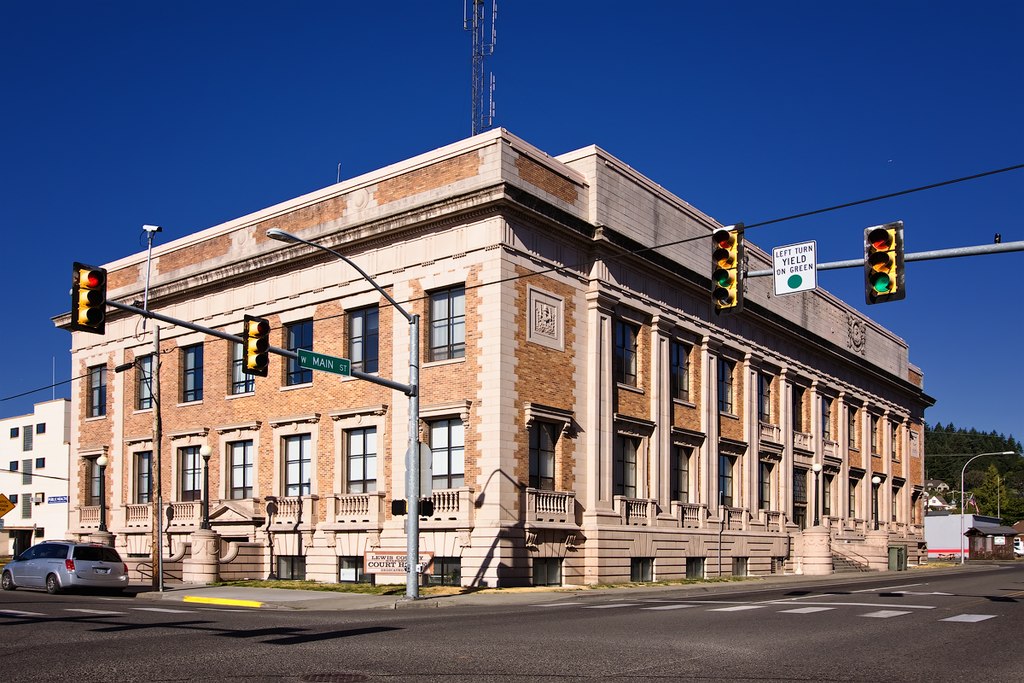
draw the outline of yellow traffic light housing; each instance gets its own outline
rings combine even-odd
[[[743,223],[731,227],[717,230],[713,233],[712,258],[712,296],[716,313],[728,312],[737,313],[741,311],[743,306]]]
[[[267,319],[245,315],[244,320],[243,345],[244,361],[242,369],[243,374],[264,377],[268,376],[269,360],[269,340],[270,324]]]
[[[864,246],[865,298],[867,305],[905,299],[906,294],[904,280],[904,258],[903,223],[898,221],[865,229],[864,234]]]
[[[99,334],[105,334],[105,320],[107,273],[105,269],[74,262],[71,295],[71,330]]]

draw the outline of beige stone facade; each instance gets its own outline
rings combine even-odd
[[[314,352],[368,360],[374,341],[357,326],[377,314],[378,376],[408,381],[409,324],[346,263],[306,247],[275,242],[265,234],[275,226],[346,254],[420,320],[420,438],[433,452],[421,469],[436,513],[421,521],[421,548],[434,555],[434,579],[476,585],[570,584],[806,570],[836,561],[881,568],[891,547],[905,548],[913,561],[922,555],[923,411],[931,402],[903,341],[824,291],[774,298],[768,278],[748,279],[743,314],[715,316],[709,293],[710,235],[718,223],[595,146],[552,158],[506,131],[498,129],[154,248],[150,305],[157,313],[238,335],[245,314],[269,318],[274,347],[289,348],[289,333],[311,329]],[[352,579],[368,550],[404,550],[404,518],[391,516],[391,500],[404,498],[409,400],[400,392],[362,380],[325,373],[289,374],[289,360],[272,354],[270,375],[246,386],[232,370],[233,343],[161,322],[160,384],[162,492],[174,515],[161,542],[170,565],[187,560],[201,516],[196,483],[198,447],[209,444],[212,529],[220,536],[221,576],[263,575],[274,572],[328,581]],[[105,336],[73,334],[75,374],[107,381],[103,406],[87,378],[72,399],[71,533],[89,535],[98,516],[85,499],[85,485],[97,454],[108,454],[106,500],[116,545],[142,565],[151,552],[153,504],[144,454],[155,451],[153,409],[143,368],[114,374],[114,367],[152,354],[154,323],[110,308]],[[109,264],[110,298],[127,303],[143,298],[145,252]],[[770,257],[748,241],[749,270],[768,268]],[[824,535],[805,545],[805,529],[813,526],[815,491]]]

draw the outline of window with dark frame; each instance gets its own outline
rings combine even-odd
[[[22,461],[22,484],[29,485],[27,484],[32,484],[33,480],[32,476],[33,472],[33,461],[30,459],[26,459]]]
[[[368,373],[378,372],[379,358],[379,312],[378,305],[355,310],[349,312],[348,339],[348,351],[352,369]]]
[[[285,325],[286,349],[294,352],[300,349],[312,350],[313,344],[313,320],[303,320]],[[313,383],[313,370],[300,367],[298,358],[287,358],[285,385],[290,386]]]
[[[854,519],[857,517],[857,490],[860,479],[852,476],[849,480],[848,501],[848,514],[849,518]]]
[[[464,425],[459,418],[435,420],[430,423],[430,445],[432,456],[431,470],[432,478],[432,490],[439,490],[456,488],[464,485],[465,449],[465,440]]]
[[[46,433],[46,423],[37,423],[35,426],[35,433],[38,435]]]
[[[758,418],[760,422],[770,424],[772,419],[771,412],[771,392],[772,376],[762,372],[758,372]]]
[[[152,354],[143,356],[137,358],[135,363],[136,371],[136,410],[147,410],[153,408],[153,394],[152,390],[153,368],[153,356]]]
[[[890,425],[890,457],[894,460],[898,460],[898,443],[899,427],[897,423],[893,422]]]
[[[347,493],[362,493],[375,492],[377,488],[377,431],[375,427],[346,430],[347,463]]]
[[[671,341],[669,349],[670,385],[670,394],[673,399],[685,401],[690,401],[690,354],[692,349],[689,345],[675,341]]]
[[[613,378],[618,383],[630,386],[637,386],[637,341],[639,333],[639,327],[622,320],[614,320],[613,359]]]
[[[679,444],[673,444],[671,451],[670,473],[671,481],[671,500],[678,501],[684,503],[689,503],[689,468],[693,449]]]
[[[139,451],[134,454],[135,474],[135,481],[134,502],[140,504],[150,503],[152,499],[152,451]]]
[[[848,447],[851,449],[858,449],[858,431],[857,409],[853,406],[849,406],[847,410],[848,424]]]
[[[431,292],[429,298],[430,329],[429,338],[429,361],[442,361],[465,357],[465,320],[466,306],[464,285]]]
[[[253,451],[253,440],[242,440],[228,443],[228,448],[231,472],[230,498],[236,500],[253,498],[253,482],[254,474]]]
[[[720,504],[727,507],[732,507],[734,498],[734,477],[735,457],[727,455],[719,454],[719,467],[718,476]]]
[[[541,490],[555,490],[555,447],[559,430],[555,424],[539,421],[534,421],[529,431],[530,444],[529,449],[529,487]]]
[[[805,432],[804,415],[803,410],[805,389],[802,387],[793,384],[792,389],[792,430],[796,432]]]
[[[45,457],[37,457],[35,460],[35,468],[37,469],[44,468],[46,461]]]
[[[640,439],[622,434],[617,434],[614,441],[613,466],[613,494],[635,499],[637,495],[637,469],[638,451],[640,447]]]
[[[284,436],[285,456],[285,496],[296,496],[309,495],[311,491],[311,456],[310,452],[311,438],[309,434]]]
[[[180,496],[182,501],[199,501],[202,497],[202,463],[200,453],[200,446],[188,446],[179,448]]]
[[[553,557],[544,558],[540,557],[535,557],[532,561],[532,578],[534,586],[562,586],[562,562],[561,558]]]
[[[88,488],[86,498],[86,505],[91,507],[101,505],[100,494],[101,485],[100,472],[101,469],[97,463],[97,458],[93,457],[86,460],[86,464],[88,476]]]
[[[106,365],[91,366],[88,370],[88,390],[87,413],[87,417],[101,417],[106,415],[107,390],[106,381],[107,370]]]
[[[11,427],[10,430],[10,438],[16,438],[19,436],[20,432],[20,428],[18,427]]]
[[[832,440],[832,429],[831,425],[832,407],[832,401],[829,397],[821,396],[821,403],[822,437],[825,440]]]
[[[22,448],[23,452],[32,451],[34,446],[34,435],[32,425],[27,425],[22,430],[23,440]]]
[[[898,521],[898,497],[901,491],[901,487],[894,485],[891,490],[891,521],[896,522]]]
[[[734,386],[735,362],[727,359],[720,358],[717,364],[718,368],[718,406],[719,412],[730,415],[734,414]]]
[[[255,392],[255,376],[244,373],[246,361],[245,356],[245,350],[243,344],[238,342],[230,342],[231,350],[231,372],[230,389],[232,395],[239,395]]]
[[[870,446],[872,455],[876,455],[879,453],[878,444],[878,427],[879,417],[872,415],[870,418]]]
[[[808,476],[808,469],[795,467],[793,469],[793,521],[798,527],[802,529],[807,527]]]
[[[203,400],[203,344],[195,344],[181,348],[181,360],[182,364],[181,377],[181,401],[185,403],[196,402]]]
[[[771,480],[774,467],[772,462],[765,461],[760,461],[758,473],[758,501],[759,509],[767,511],[771,509]]]

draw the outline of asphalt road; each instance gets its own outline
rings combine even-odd
[[[7,681],[235,681],[353,682],[358,681],[676,680],[741,681],[940,681],[957,678],[992,681],[1024,681],[1024,655],[1018,639],[1024,625],[1024,567],[1011,566],[942,575],[925,572],[756,587],[739,584],[700,591],[663,588],[521,595],[515,599],[431,609],[340,611],[238,609],[135,598],[47,594],[21,590],[0,595],[0,656]]]

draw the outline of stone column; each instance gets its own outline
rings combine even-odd
[[[212,530],[198,529],[191,534],[191,555],[183,561],[182,578],[184,583],[206,584],[215,582],[219,580],[220,539],[219,534]]]
[[[107,531],[101,531],[97,530],[87,536],[88,541],[92,543],[97,543],[108,546],[113,547],[115,536],[111,533]]]

